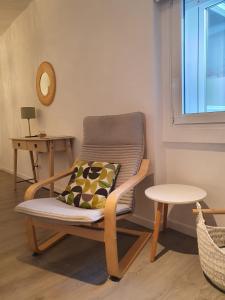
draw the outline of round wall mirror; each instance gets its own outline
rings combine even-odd
[[[47,62],[44,62],[40,64],[40,65],[37,72],[36,83],[37,94],[39,99],[41,103],[45,105],[49,105],[53,102],[55,94],[56,86],[55,72],[51,64]]]
[[[41,76],[40,82],[40,86],[41,92],[44,96],[48,96],[47,95],[49,91],[50,81],[50,79],[47,73],[45,71]]]

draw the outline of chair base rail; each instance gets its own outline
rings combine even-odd
[[[36,219],[29,216],[26,220],[27,233],[29,246],[34,254],[38,254],[42,253],[63,239],[68,235],[74,235],[98,241],[104,242],[106,247],[107,240],[105,242],[104,235],[104,227],[102,223],[101,226],[96,226],[96,224],[92,226],[77,226],[65,225],[53,223],[42,222]],[[109,274],[112,278],[117,278],[117,281],[122,278],[124,274],[148,241],[151,235],[151,232],[141,231],[119,227],[115,230],[119,233],[138,237],[137,239],[124,256],[119,263],[117,254],[112,260],[116,262],[116,272]],[[38,244],[35,227],[39,227],[53,230],[57,232],[48,239],[42,243]]]

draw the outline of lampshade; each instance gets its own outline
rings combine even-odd
[[[21,118],[24,119],[35,119],[35,107],[21,107]]]

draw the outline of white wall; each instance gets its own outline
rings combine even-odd
[[[166,182],[171,183],[179,183],[195,185],[201,187],[207,191],[208,195],[203,204],[204,206],[225,208],[225,146],[224,142],[225,130],[224,124],[176,125],[172,125],[171,70],[172,64],[179,64],[179,61],[171,62],[171,54],[170,50],[174,46],[171,43],[171,35],[170,26],[171,26],[169,1],[165,1],[160,7],[161,15],[161,46],[162,88],[163,114],[163,142],[165,153],[165,160]],[[169,213],[170,226],[178,230],[194,235],[195,233],[195,219],[191,212],[192,205],[188,206],[174,206]],[[217,222],[218,225],[225,225],[225,221],[224,216],[218,216],[209,220],[212,223]],[[221,143],[214,143],[219,140]],[[180,1],[174,1],[175,4]]]
[[[3,130],[1,144],[2,155],[0,163],[1,169],[12,171],[13,166],[12,151],[9,137],[24,136],[27,132],[27,122],[20,119],[20,106],[35,106],[38,110],[38,119],[32,122],[33,134],[40,130],[44,130],[50,135],[72,135],[77,138],[77,148],[82,140],[82,121],[85,116],[90,115],[116,114],[137,111],[145,112],[147,124],[147,152],[152,161],[155,177],[158,182],[163,180],[164,172],[163,151],[161,143],[161,128],[160,81],[160,56],[159,11],[153,0],[67,0],[65,6],[65,1],[59,0],[35,0],[30,5],[2,37],[0,44],[0,68],[1,72],[0,89],[1,108],[0,113],[1,126]],[[50,61],[56,70],[57,88],[55,100],[50,107],[44,107],[38,101],[35,89],[35,78],[38,65],[43,61]],[[152,204],[143,197],[143,188],[138,194],[137,215],[147,222],[151,218]],[[26,178],[32,175],[27,153],[22,151],[19,155],[19,173]],[[56,170],[64,169],[67,164],[65,155],[61,154],[56,156]],[[41,178],[47,176],[45,165],[46,157],[42,153],[39,174]],[[145,186],[149,185],[151,181],[146,181]]]

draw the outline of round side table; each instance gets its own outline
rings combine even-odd
[[[156,254],[159,232],[161,220],[163,216],[163,229],[164,231],[167,225],[167,220],[168,204],[187,204],[194,203],[203,199],[207,196],[207,192],[200,188],[188,185],[176,184],[164,184],[162,185],[157,185],[149,188],[145,190],[146,197],[152,200],[157,202],[157,209],[155,213],[155,217],[153,234],[151,239],[150,260],[152,263],[155,259]]]

